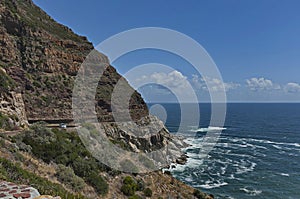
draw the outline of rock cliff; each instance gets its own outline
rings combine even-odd
[[[76,35],[72,30],[56,22],[30,0],[0,0],[0,7],[0,129],[5,125],[5,130],[14,130],[13,126],[18,127],[26,126],[28,121],[72,121],[72,91],[78,70],[85,58],[95,47],[84,37]],[[120,191],[125,174],[119,173],[106,167],[98,162],[84,149],[79,150],[80,140],[71,133],[61,132],[55,129],[47,130],[34,127],[28,130],[24,131],[25,137],[4,139],[0,138],[0,151],[1,161],[7,165],[0,164],[0,179],[6,177],[18,181],[21,177],[24,183],[29,179],[34,182],[38,179],[45,191],[49,191],[46,185],[56,186],[56,190],[68,190],[62,192],[92,194],[82,198],[103,198],[101,187],[97,183],[105,187],[108,192],[105,198],[128,198],[124,194],[124,190]],[[127,130],[122,129],[115,122],[112,114],[111,95],[115,85],[123,77],[111,66],[107,57],[98,52],[97,58],[108,65],[99,81],[95,98],[95,108],[98,121],[102,123],[106,134],[112,143],[132,152],[138,153],[142,152],[147,153],[168,146],[169,161],[175,161],[177,157],[181,156],[180,147],[184,146],[180,140],[170,134],[161,122],[156,118],[149,115],[147,107],[140,94],[134,91],[129,104],[130,114],[133,121],[122,121],[121,125],[125,125]],[[157,198],[161,196],[172,198],[177,196],[183,198],[194,198],[193,193],[194,189],[177,181],[170,176],[157,172],[141,176],[154,191],[153,195]],[[49,169],[44,173],[39,171],[39,167],[25,159],[29,156],[30,160],[35,157],[52,169],[51,162],[59,165],[70,174],[67,178],[75,181],[69,189],[68,185],[69,181],[55,172],[49,174]],[[144,135],[137,136],[133,123],[142,126],[149,123],[152,119],[152,127],[146,131]],[[55,136],[60,143],[54,142],[50,145],[48,140],[38,138],[49,135]],[[74,188],[80,182],[84,189],[79,191]],[[157,187],[156,182],[163,184],[167,179],[167,184],[162,187]],[[8,150],[6,146],[7,142],[12,143]],[[138,181],[135,175],[130,174],[134,180]],[[105,180],[100,177],[99,171],[104,176]],[[18,172],[20,176],[15,176],[14,172]],[[93,172],[86,176],[86,171]],[[69,198],[64,194],[61,198]],[[47,163],[43,158],[49,158]],[[16,170],[6,170],[12,167]],[[128,88],[132,89],[125,80]],[[108,181],[109,189],[105,186]],[[59,154],[61,158],[52,154]],[[137,194],[144,194],[140,190]],[[45,149],[45,145],[50,148]],[[57,148],[52,146],[56,144]]]
[[[15,83],[15,87],[13,91],[22,95],[25,105],[27,118],[30,120],[37,120],[42,119],[46,120],[57,119],[71,119],[71,99],[74,79],[80,66],[86,57],[93,49],[93,45],[84,37],[76,35],[69,28],[57,23],[43,11],[30,1],[18,0],[2,0],[0,4],[0,67],[12,78]],[[97,102],[95,105],[98,115],[99,121],[112,121],[110,106],[110,94],[115,84],[121,77],[113,67],[109,66],[100,80],[96,96]],[[133,119],[138,119],[148,114],[146,105],[139,94],[135,92],[130,101],[130,107]],[[107,57],[99,52],[99,59],[103,62],[109,63]]]
[[[93,46],[85,37],[79,36],[72,32],[69,28],[57,23],[43,11],[32,3],[30,0],[5,0],[0,2],[0,35],[1,41],[0,52],[0,64],[1,72],[6,78],[7,84],[0,94],[0,107],[1,112],[8,115],[16,126],[23,126],[27,124],[27,118],[30,122],[41,121],[57,121],[72,121],[72,92],[74,84],[74,80],[78,70],[88,54],[93,50]],[[95,100],[95,104],[98,121],[103,122],[114,122],[111,104],[111,95],[116,84],[121,78],[126,88],[133,91],[133,95],[131,96],[129,106],[131,117],[135,122],[141,120],[145,121],[149,119],[147,106],[139,93],[133,90],[124,79],[110,64],[108,58],[103,54],[96,52],[93,57],[99,62],[104,63],[108,66],[99,80]],[[136,138],[131,129],[122,132],[115,124],[104,125],[108,136],[115,142],[123,142],[130,150],[148,152],[164,147],[167,143],[172,143],[172,137],[159,120],[155,119],[152,123],[158,129],[157,133],[153,128],[148,133],[148,137]],[[178,156],[178,148],[174,148],[173,152]],[[86,110],[92,113],[92,110]],[[127,126],[131,126],[129,122]]]

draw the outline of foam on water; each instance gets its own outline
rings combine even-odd
[[[286,173],[280,173],[281,176],[284,176],[289,177],[290,175]]]
[[[192,132],[204,132],[219,131],[225,130],[228,128],[223,127],[219,127],[209,126],[207,128],[203,128],[193,129],[189,130]]]
[[[299,198],[299,193],[298,188],[300,176],[295,175],[299,168],[300,156],[300,127],[299,122],[300,104],[295,109],[295,105],[249,105],[240,104],[236,105],[230,105],[229,110],[233,111],[228,115],[226,122],[226,128],[216,127],[209,126],[209,115],[202,114],[203,120],[199,122],[202,128],[191,126],[187,127],[182,134],[188,136],[185,141],[190,145],[184,150],[189,157],[186,165],[177,165],[171,171],[174,176],[194,187],[198,187],[204,191],[215,195],[215,199],[248,198],[269,199],[292,198],[290,199]],[[208,144],[203,141],[209,133],[214,134],[214,130],[217,133],[223,131],[213,149],[209,152],[209,156],[203,156],[199,155]]]
[[[206,181],[205,184],[200,185],[196,185],[195,187],[207,189],[217,188],[219,187],[228,185],[228,183],[226,182],[221,182],[219,181],[215,183],[213,183],[210,181]]]
[[[238,167],[236,173],[237,174],[242,174],[250,172],[254,170],[256,165],[258,164],[254,162],[250,162],[250,166],[249,164],[245,164],[243,160],[241,165],[238,165]]]
[[[281,145],[289,146],[293,146],[299,148],[300,148],[300,144],[298,143],[281,142],[277,142],[269,140],[257,139],[252,138],[248,138],[249,141],[252,141],[266,144]]]
[[[255,196],[260,194],[263,192],[261,190],[251,189],[250,189],[246,187],[242,187],[244,188],[240,188],[240,190],[252,196]]]
[[[272,144],[273,147],[279,150],[282,150],[283,148],[283,147],[276,145]]]

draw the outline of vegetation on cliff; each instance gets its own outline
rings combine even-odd
[[[108,191],[108,186],[105,180],[101,177],[100,172],[106,171],[107,172],[111,171],[110,169],[96,160],[84,146],[76,132],[69,132],[64,130],[54,129],[51,130],[45,127],[43,123],[38,123],[31,126],[31,128],[18,136],[15,139],[19,146],[23,146],[23,149],[27,151],[28,147],[33,155],[47,163],[53,162],[58,164],[58,172],[57,176],[59,180],[73,190],[78,192],[82,191],[84,185],[83,181],[92,186],[98,194],[106,194]],[[20,143],[26,144],[24,146]]]
[[[7,148],[13,156],[14,163],[11,162],[8,167],[13,167],[19,164],[19,170],[14,172],[21,173],[25,171],[34,176],[42,175],[38,165],[34,171],[40,171],[34,174],[27,169],[35,167],[30,163],[32,158],[39,160],[40,163],[34,165],[45,164],[47,168],[51,168],[51,173],[46,169],[46,175],[37,179],[44,181],[40,186],[35,186],[34,182],[32,186],[37,188],[41,193],[46,194],[58,195],[65,199],[64,194],[70,193],[76,196],[92,194],[87,198],[97,198],[97,194],[101,198],[113,198],[111,197],[137,199],[149,197],[158,198],[167,198],[170,196],[180,196],[183,198],[196,198],[207,197],[207,195],[190,187],[168,175],[159,172],[155,172],[147,174],[126,174],[110,169],[93,158],[84,146],[76,133],[58,129],[47,129],[42,122],[33,125],[27,130],[13,137],[8,137],[4,139],[14,143],[9,145],[2,143],[3,145],[0,149],[2,155]],[[16,174],[14,179],[2,172],[0,179],[14,181],[25,178],[19,182],[26,183],[27,174],[23,175]],[[60,190],[55,189],[51,192],[43,186],[52,186],[44,184],[53,183],[55,178],[59,184],[55,185],[64,188]]]
[[[15,87],[15,82],[0,68],[0,93],[6,93],[13,89],[14,85]]]
[[[68,28],[56,22],[30,0],[2,0],[0,4],[0,70],[0,101],[2,105],[0,112],[0,128],[6,131],[14,130],[14,126],[10,126],[12,120],[17,120],[13,114],[5,115],[2,106],[11,112],[22,112],[20,107],[16,108],[16,98],[25,103],[18,103],[29,120],[61,119],[72,118],[72,91],[76,74],[81,64],[93,48],[92,44],[84,37],[78,36]],[[194,189],[159,171],[145,174],[125,174],[111,169],[96,160],[86,149],[76,133],[59,129],[47,129],[43,123],[37,123],[22,131],[5,132],[9,134],[0,134],[0,179],[18,183],[29,184],[35,187],[43,194],[58,195],[64,198],[132,198],[132,199],[149,197],[156,198],[195,198],[199,192],[194,194]],[[99,121],[113,121],[111,110],[110,98],[114,87],[121,77],[113,67],[109,65],[109,61],[105,55],[98,53],[99,61],[107,63],[108,67],[99,81],[95,99],[95,106]],[[107,128],[108,137],[112,142],[128,150],[149,151],[156,150],[164,146],[167,141],[171,143],[171,137],[165,129],[157,135],[142,140],[121,130],[110,124]],[[130,111],[132,118],[136,121],[143,117],[148,115],[148,109],[139,92],[134,92],[130,101]],[[18,93],[19,99],[15,95],[7,97],[7,93]],[[129,167],[136,166],[131,161]],[[129,139],[119,139],[124,137]]]
[[[64,199],[85,199],[85,197],[80,194],[75,194],[71,193],[64,189],[61,185],[54,183],[51,182],[46,179],[41,177],[22,168],[17,164],[15,164],[12,162],[6,159],[2,158],[0,158],[0,179],[20,184],[20,183],[29,184],[33,186],[37,189],[38,189],[41,194],[50,195],[58,195],[62,197]]]

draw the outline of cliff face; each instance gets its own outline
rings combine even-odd
[[[27,125],[27,120],[36,121],[42,120],[47,121],[72,120],[72,92],[76,75],[78,70],[88,54],[93,50],[92,44],[84,37],[79,36],[75,34],[68,28],[57,23],[52,19],[43,11],[32,3],[31,0],[4,0],[0,2],[0,69],[1,74],[0,111],[9,116],[6,123],[13,123],[17,126]],[[97,116],[100,122],[115,122],[112,115],[111,98],[114,87],[120,79],[127,89],[126,91],[133,91],[130,100],[129,106],[131,118],[137,122],[144,123],[149,123],[150,119],[147,107],[144,101],[139,93],[133,90],[124,78],[110,65],[107,57],[101,53],[93,51],[93,59],[98,60],[98,63],[104,63],[108,66],[99,80],[95,100],[95,104]],[[173,138],[168,132],[159,120],[153,117],[152,124],[153,128],[148,130],[148,135],[143,137],[137,137],[129,127],[126,131],[122,130],[114,123],[103,124],[106,130],[107,136],[115,143],[122,143],[128,150],[136,152],[150,152],[165,147],[168,143],[172,143]],[[174,147],[174,157],[179,155],[178,148]],[[134,126],[133,124],[127,121],[123,121],[127,127]],[[118,99],[115,101],[121,101],[124,99]],[[92,112],[92,110],[86,110],[85,111]]]
[[[0,109],[3,114],[10,117],[6,118],[6,123],[8,124],[4,124],[4,119],[2,115],[0,123],[7,129],[12,128],[14,127],[12,126],[23,126],[27,125],[27,119],[26,115],[24,102],[21,94],[11,91],[15,86],[14,82],[9,76],[4,69],[0,67]]]
[[[30,0],[0,0],[0,131],[4,124],[6,130],[13,130],[14,126],[27,125],[27,120],[35,121],[40,120],[72,120],[72,91],[77,72],[85,58],[93,49],[92,44],[84,37],[76,35],[68,28],[57,23]],[[82,193],[87,196],[79,198],[129,198],[123,194],[127,190],[122,190],[125,174],[116,172],[97,162],[83,146],[79,149],[82,144],[74,132],[60,131],[56,129],[48,130],[38,126],[32,125],[29,130],[22,131],[12,139],[8,136],[0,137],[0,179],[10,180],[19,183],[21,178],[23,183],[31,183],[40,186],[43,192],[52,193],[49,187],[56,187],[57,194],[64,198],[77,198],[69,194]],[[181,155],[180,148],[184,146],[181,141],[169,134],[163,123],[153,116],[148,116],[148,109],[140,94],[135,91],[131,97],[129,105],[130,113],[135,122],[121,121],[127,130],[122,129],[113,121],[111,103],[111,94],[117,82],[122,78],[113,67],[109,65],[109,60],[104,54],[97,53],[97,59],[106,63],[108,67],[99,81],[95,99],[95,104],[98,120],[102,122],[107,136],[113,144],[118,145],[129,151],[138,153],[155,151],[168,145],[166,153],[169,157],[168,161],[174,161]],[[129,174],[137,182],[142,181],[153,190],[153,198],[194,198],[194,189],[174,179],[171,176],[156,172],[138,176]],[[153,128],[148,129],[144,136],[136,136],[133,128],[135,123],[142,126],[148,123],[152,119]],[[68,171],[70,175],[66,178],[59,176],[58,165],[63,166],[64,170],[61,175]],[[57,142],[39,139],[49,135],[57,136]],[[75,184],[69,185],[69,178],[73,179]],[[104,193],[100,186],[108,192],[105,196],[100,194]],[[50,165],[42,158],[49,158]],[[81,181],[83,189],[77,189]],[[137,194],[143,195],[142,188]],[[5,132],[10,136],[12,132]],[[110,187],[105,187],[107,182]],[[134,90],[126,83],[129,88]],[[47,144],[47,148],[43,148]]]
[[[81,64],[94,47],[85,37],[79,36],[75,34],[68,28],[55,22],[55,21],[29,0],[4,0],[0,2],[0,65],[14,81],[16,85],[13,91],[22,95],[25,105],[27,118],[31,120],[48,119],[71,119],[71,102],[74,79]],[[121,77],[113,67],[109,66],[100,80],[98,89],[96,108],[98,115],[99,121],[112,121],[110,106],[110,93],[116,83]],[[136,91],[130,102],[130,107],[133,119],[138,119],[148,114],[146,105],[139,94]],[[99,53],[99,58],[103,62],[109,62],[106,56]]]

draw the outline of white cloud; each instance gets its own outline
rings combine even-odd
[[[155,83],[159,84],[172,88],[186,88],[188,84],[187,77],[183,75],[178,71],[173,71],[169,73],[153,73],[150,77]]]
[[[136,79],[136,82],[152,82],[166,87],[170,89],[170,90],[175,89],[184,89],[188,87],[188,84],[187,77],[178,71],[174,71],[168,73],[160,72],[156,72],[149,75],[144,75],[140,78]]]
[[[193,75],[192,80],[193,83],[196,88],[208,91],[208,86],[210,87],[211,91],[218,92],[223,90],[227,91],[235,89],[241,86],[239,84],[231,82],[227,83],[223,82],[219,79],[217,78],[205,77],[201,77],[201,78],[197,75]]]
[[[300,85],[297,83],[296,83],[290,82],[292,83],[287,83],[284,88],[286,92],[293,93],[295,93],[300,92]]]
[[[278,90],[282,87],[279,86],[281,85],[275,84],[270,80],[262,77],[260,78],[254,78],[248,79],[246,80],[247,86],[248,88],[249,86],[250,90],[256,91],[261,90]]]
[[[184,101],[192,101],[192,102],[196,100],[196,94],[193,87],[192,86],[188,80],[189,79],[180,72],[175,70],[167,73],[165,72],[155,72],[151,74],[147,75],[143,75],[143,76],[135,80],[137,84],[136,85],[140,83],[150,82],[154,84],[157,84],[157,86],[152,86],[153,89],[156,89],[155,93],[158,94],[164,94],[168,95],[171,91],[179,100]],[[165,87],[169,89],[170,90],[164,89],[162,88]]]

